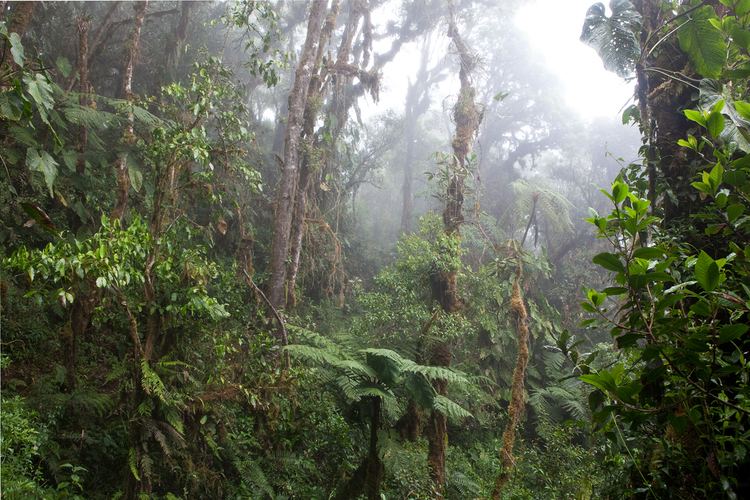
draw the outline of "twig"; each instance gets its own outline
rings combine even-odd
[[[245,269],[242,270],[248,284],[256,293],[260,295],[263,300],[270,309],[279,325],[279,330],[281,334],[281,338],[282,346],[286,346],[288,343],[288,335],[285,323],[277,309],[273,305],[264,293],[254,282]],[[288,355],[284,357],[286,365],[288,366]]]

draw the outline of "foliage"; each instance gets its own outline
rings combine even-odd
[[[612,13],[610,17],[606,17],[604,3],[594,3],[587,11],[581,36],[581,40],[595,49],[603,61],[605,68],[623,77],[629,76],[633,73],[636,62],[640,56],[640,43],[638,38],[641,22],[641,16],[629,0],[611,0],[610,7]]]

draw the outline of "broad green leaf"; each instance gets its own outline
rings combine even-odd
[[[664,255],[664,251],[657,247],[642,247],[635,250],[633,256],[637,258],[650,259],[658,259]]]
[[[625,198],[628,194],[629,190],[627,184],[618,181],[613,184],[612,189],[612,196],[613,200],[616,204],[620,204]]]
[[[699,124],[705,127],[706,125],[706,118],[702,112],[697,110],[688,109],[683,111],[684,115],[690,120]]]
[[[136,167],[130,166],[128,170],[128,174],[130,182],[133,188],[136,192],[140,192],[143,182],[143,175],[141,171]]]
[[[750,120],[750,103],[743,101],[734,101],[735,108],[742,118],[747,119],[745,120]]]
[[[19,35],[15,32],[10,34],[9,39],[11,46],[11,54],[15,63],[22,68],[24,65],[24,49]]]
[[[734,203],[736,204],[729,205],[726,210],[728,219],[730,223],[734,222],[737,218],[743,214],[745,209],[744,205],[740,203]]]
[[[725,120],[723,115],[720,112],[712,111],[709,116],[706,125],[710,135],[717,139],[724,129],[725,124]]]
[[[732,325],[729,325],[722,327],[719,333],[719,339],[720,343],[724,343],[729,342],[735,340],[745,334],[750,328],[747,324],[736,324]]]
[[[580,40],[596,50],[603,62],[605,69],[612,71],[622,77],[628,77],[633,73],[636,61],[640,54],[640,46],[638,36],[641,24],[641,16],[629,0],[610,0],[610,7],[612,14],[609,18],[605,14],[605,6],[601,3],[595,3],[588,9],[584,23]]]
[[[723,34],[711,24],[710,19],[715,18],[715,13],[712,7],[705,6],[693,13],[689,22],[686,23],[678,33],[678,39],[680,47],[689,57],[698,72],[703,76],[710,78],[718,78],[721,74],[725,62],[726,52],[726,45]]]
[[[66,57],[62,56],[58,56],[56,60],[56,66],[58,70],[59,70],[63,77],[68,78],[72,70],[72,66]]]
[[[57,171],[58,163],[45,151],[39,151],[34,148],[28,148],[27,150],[26,165],[30,170],[40,172],[43,174],[47,188],[51,197],[54,197],[53,189],[53,185],[57,176],[58,170]]]
[[[76,168],[77,160],[78,153],[73,150],[65,150],[62,154],[63,161],[66,166],[71,172],[75,172]]]
[[[716,262],[707,254],[703,251],[701,251],[695,265],[695,275],[696,279],[703,289],[709,292],[715,289],[719,282],[719,268]]]
[[[597,255],[592,259],[592,262],[610,271],[621,273],[624,272],[624,266],[618,256],[614,254],[605,252]]]

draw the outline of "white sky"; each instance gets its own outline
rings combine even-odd
[[[603,117],[617,119],[632,97],[634,83],[625,81],[613,73],[606,71],[599,57],[594,50],[579,41],[580,34],[586,11],[596,0],[527,0],[517,12],[516,23],[526,35],[530,57],[541,58],[560,83],[560,97],[586,121]],[[419,62],[419,47],[414,42],[404,45],[395,59],[384,68],[383,83],[380,103],[374,104],[368,96],[361,104],[363,114],[368,117],[390,109],[402,112],[409,79],[415,78]],[[445,80],[438,88],[433,89],[433,102],[441,102],[449,94],[455,93],[458,84],[456,77]],[[438,55],[444,51],[448,43],[447,39],[440,40],[440,34],[445,35],[445,29],[440,29],[432,45]],[[387,15],[392,13],[379,12],[378,15]]]
[[[520,8],[516,18],[517,25],[527,34],[530,49],[541,55],[552,72],[556,74],[563,86],[561,93],[567,104],[577,111],[585,118],[604,117],[615,117],[633,95],[633,82],[627,83],[615,74],[605,70],[599,57],[594,50],[578,41],[587,9],[596,0],[531,0]]]

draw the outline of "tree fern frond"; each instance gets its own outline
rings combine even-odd
[[[88,129],[95,129],[99,130],[108,128],[113,125],[119,118],[116,114],[91,108],[87,106],[74,105],[63,107],[62,112],[67,120],[72,124],[84,127]]]
[[[377,374],[372,367],[358,361],[349,359],[342,359],[330,364],[339,369],[344,370],[353,376],[374,380],[378,378]]]
[[[271,498],[277,497],[266,475],[260,465],[255,460],[249,459],[246,460],[235,460],[233,464],[242,479],[243,482],[255,488],[256,492],[259,492]]]
[[[433,404],[433,409],[445,415],[449,420],[456,421],[466,418],[473,418],[472,414],[453,401],[446,397],[441,395],[436,395]]]
[[[409,360],[405,360],[403,371],[406,373],[419,373],[431,380],[443,379],[451,383],[457,383],[461,384],[467,382],[466,376],[462,373],[449,368],[434,366],[420,365]]]
[[[319,365],[329,365],[334,366],[342,361],[340,357],[331,351],[330,349],[299,344],[291,344],[284,347],[284,348],[291,356],[301,358]]]

